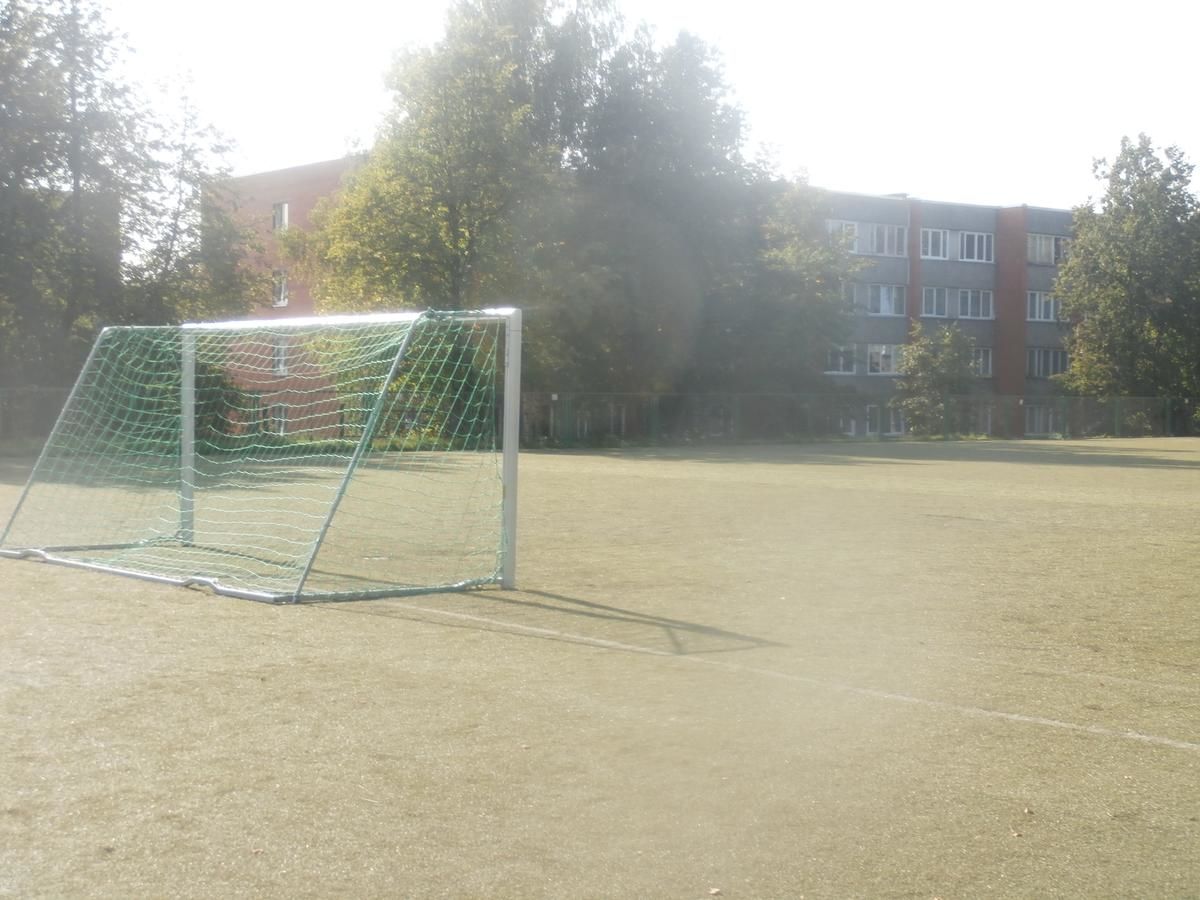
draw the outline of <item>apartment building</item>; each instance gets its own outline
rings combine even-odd
[[[1054,280],[1068,246],[1072,220],[1071,211],[1020,206],[1008,208],[925,201],[901,195],[876,196],[826,192],[830,232],[845,240],[860,264],[845,289],[857,315],[848,344],[831,349],[825,371],[833,383],[865,400],[848,411],[841,425],[847,433],[901,434],[905,428],[900,412],[891,405],[899,364],[914,322],[927,330],[954,323],[975,340],[976,385],[968,407],[974,431],[1003,435],[1046,434],[1060,430],[1050,377],[1066,370],[1065,332],[1053,292]]]

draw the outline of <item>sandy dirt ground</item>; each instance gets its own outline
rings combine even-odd
[[[528,454],[521,461],[519,588],[345,603],[276,606],[32,562],[0,559],[0,897],[475,897],[498,898],[1194,897],[1200,895],[1200,519],[1200,440],[914,443]],[[0,522],[15,503],[29,465],[0,461]]]

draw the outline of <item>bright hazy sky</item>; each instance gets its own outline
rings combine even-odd
[[[1163,0],[1123,3],[1005,0],[978,2],[838,0],[623,0],[624,18],[651,24],[661,44],[686,28],[719,49],[734,99],[748,115],[750,153],[764,145],[783,174],[806,174],[813,185],[866,193],[904,192],[927,199],[987,204],[1071,207],[1099,193],[1091,160],[1116,154],[1121,136],[1147,132],[1157,146],[1178,145],[1192,161],[1200,160],[1200,128],[1194,75],[1200,4]],[[187,92],[203,117],[238,144],[231,161],[238,175],[331,158],[369,146],[389,100],[382,81],[397,48],[434,43],[441,34],[446,0],[196,0],[108,0],[111,23],[136,51],[132,70],[148,83],[187,81]]]

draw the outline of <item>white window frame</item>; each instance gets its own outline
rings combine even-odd
[[[1027,355],[1026,378],[1045,379],[1057,374],[1065,373],[1068,369],[1070,361],[1067,350],[1060,348],[1027,347]]]
[[[1025,435],[1049,435],[1063,432],[1060,410],[1053,405],[1045,404],[1031,404],[1025,406]]]
[[[847,409],[841,409],[838,413],[838,429],[843,435],[852,437],[857,435],[857,419],[854,413]]]
[[[922,292],[922,317],[933,318],[946,318],[948,314],[948,289],[944,287],[923,287]],[[940,312],[936,310],[940,307]]]
[[[280,201],[272,204],[272,231],[287,231],[289,223],[289,205],[287,201]]]
[[[974,430],[978,433],[986,435],[991,435],[993,430],[993,406],[989,403],[982,403],[975,406],[972,410],[972,419]]]
[[[868,284],[868,294],[867,311],[870,316],[905,316],[907,312],[907,294],[905,285],[885,284]]]
[[[973,319],[990,320],[994,318],[994,299],[992,290],[976,289],[958,289],[958,319]],[[979,311],[977,315],[972,312],[972,301],[977,301]]]
[[[856,373],[855,348],[851,345],[837,346],[830,349],[827,354],[826,367],[824,374],[831,375],[852,375]],[[836,362],[837,367],[831,367]]]
[[[288,336],[284,334],[277,334],[272,337],[271,351],[272,373],[277,376],[284,376],[288,375],[289,351],[289,345]]]
[[[1049,292],[1035,291],[1027,291],[1027,321],[1052,322],[1058,322],[1061,318],[1061,301]]]
[[[829,220],[828,225],[830,236],[843,242],[846,249],[853,254],[858,252],[857,246],[859,226],[857,222],[844,220]]]
[[[994,237],[993,233],[963,231],[959,233],[959,261],[989,263],[994,263]]]
[[[280,403],[273,403],[267,409],[266,425],[269,433],[280,435],[285,435],[287,432],[287,408],[286,404]]]
[[[907,255],[906,241],[907,237],[907,227],[902,225],[895,225],[875,223],[865,223],[862,230],[866,246],[860,245],[859,252],[865,254],[893,257],[902,257]]]
[[[1027,233],[1027,260],[1030,264],[1041,265],[1057,265],[1063,262],[1069,250],[1070,239],[1066,236],[1035,233]]]
[[[894,376],[900,374],[899,369],[904,345],[890,344],[867,344],[867,374],[875,376]]]
[[[896,407],[889,406],[881,408],[886,410],[886,418],[887,430],[882,432],[884,436],[899,436],[905,434],[906,426],[903,416],[902,410]],[[872,404],[866,407],[866,435],[878,435],[880,431],[881,406]]]
[[[286,269],[275,269],[272,274],[273,278],[272,293],[272,308],[283,308],[288,306],[289,299],[288,286],[288,277]]]
[[[972,366],[975,376],[983,378],[990,378],[993,374],[993,348],[975,346],[972,352]]]
[[[948,259],[949,233],[946,229],[939,229],[921,228],[920,255],[922,259]]]

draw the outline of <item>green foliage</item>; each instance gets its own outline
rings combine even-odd
[[[844,336],[845,324],[836,289],[847,269],[846,257],[828,245],[814,191],[780,182],[742,158],[743,114],[729,102],[719,60],[713,50],[686,33],[660,50],[644,29],[620,42],[618,20],[605,0],[463,0],[450,12],[445,39],[433,48],[401,56],[391,77],[397,103],[378,146],[339,197],[318,211],[312,232],[289,234],[288,242],[325,308],[468,307],[513,300],[527,309],[525,384],[559,389],[658,390],[799,387],[818,377],[826,345]]]
[[[514,275],[510,222],[516,206],[533,188],[534,178],[547,167],[545,150],[534,145],[530,129],[531,107],[513,89],[518,63],[511,53],[515,31],[488,9],[463,5],[451,11],[446,38],[436,48],[412,51],[400,57],[388,81],[396,100],[385,136],[368,161],[345,188],[337,205],[323,207],[315,217],[318,227],[307,249],[324,263],[317,271],[317,295],[327,307],[356,309],[393,303],[398,298],[413,307],[466,308],[509,291]]]
[[[916,436],[941,435],[959,420],[954,407],[957,399],[971,392],[974,378],[973,350],[975,341],[955,326],[942,326],[932,333],[926,332],[919,322],[913,324],[900,364],[901,377],[898,382],[898,403],[904,414],[909,430]]]
[[[846,251],[826,239],[826,214],[818,192],[806,186],[767,181],[756,186],[754,193],[758,205],[749,212],[757,230],[744,258],[729,268],[709,303],[703,358],[696,380],[717,390],[767,391],[802,391],[822,388],[825,353],[830,345],[843,343],[851,325],[849,311],[843,300],[842,285],[853,265]]]
[[[215,180],[210,168],[214,141],[186,112],[176,125],[153,118],[133,93],[112,75],[123,48],[105,26],[96,0],[10,0],[0,8],[0,247],[0,384],[60,384],[71,380],[100,327],[112,323],[173,321],[196,312],[241,309],[249,276],[240,264],[242,237],[216,208],[209,211],[208,243],[200,241],[201,200]]]
[[[1066,317],[1073,324],[1068,343],[1072,367],[1062,380],[1069,389],[1081,393],[1142,396],[1168,395],[1191,396],[1200,391],[1200,224],[1197,201],[1189,186],[1193,169],[1176,147],[1158,151],[1144,134],[1136,142],[1123,138],[1120,153],[1111,165],[1101,159],[1095,168],[1106,189],[1097,206],[1075,210],[1075,237],[1055,287]]]

